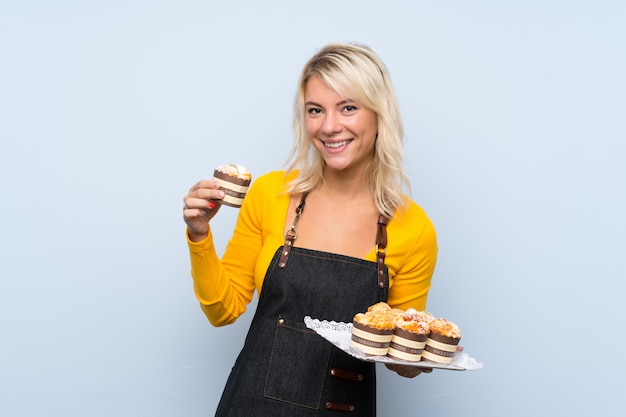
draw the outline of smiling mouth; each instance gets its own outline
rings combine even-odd
[[[343,146],[345,146],[351,142],[353,140],[343,140],[345,141],[335,142],[323,142],[325,147],[330,148],[339,148]]]

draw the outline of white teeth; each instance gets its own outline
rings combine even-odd
[[[350,141],[351,140],[347,140],[345,141],[338,142],[332,143],[326,143],[325,141],[325,147],[332,148],[338,148],[347,145]]]

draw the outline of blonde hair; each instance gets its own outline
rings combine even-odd
[[[309,60],[302,71],[295,99],[293,125],[295,137],[293,146],[287,162],[287,174],[297,170],[299,175],[287,184],[287,193],[301,193],[311,191],[319,187],[323,183],[324,160],[314,146],[306,131],[304,94],[307,82],[312,76],[316,76],[343,97],[353,100],[374,112],[377,116],[378,130],[373,159],[369,165],[367,174],[369,185],[379,212],[387,217],[391,218],[397,209],[407,205],[407,199],[403,191],[410,193],[410,186],[403,169],[402,143],[403,139],[403,129],[396,96],[386,67],[377,55],[367,46],[356,44],[329,44],[323,48]]]

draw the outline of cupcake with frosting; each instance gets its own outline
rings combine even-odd
[[[359,313],[354,316],[350,345],[353,348],[359,349],[367,356],[386,356],[395,327],[394,320],[394,311],[385,303],[378,303],[369,307],[367,312],[363,313]]]
[[[422,358],[428,360],[439,363],[446,364],[450,364],[456,352],[461,336],[460,328],[454,323],[444,318],[437,318],[429,323],[430,332],[424,350],[422,354]]]
[[[229,165],[222,165],[214,170],[214,179],[220,183],[220,189],[225,193],[224,197],[221,201],[221,204],[237,208],[241,207],[246,194],[249,188],[252,178],[251,174],[248,171],[243,165],[237,165],[231,164]]]
[[[422,354],[430,331],[429,326],[430,318],[434,319],[434,317],[428,313],[424,312],[419,312],[413,309],[409,309],[405,312],[397,316],[395,322],[395,328],[390,343],[387,354],[390,358],[417,362],[421,360]]]

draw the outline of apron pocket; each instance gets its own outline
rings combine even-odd
[[[264,396],[270,398],[313,409],[319,409],[332,345],[302,323],[288,321],[282,318],[278,318],[264,388]]]

